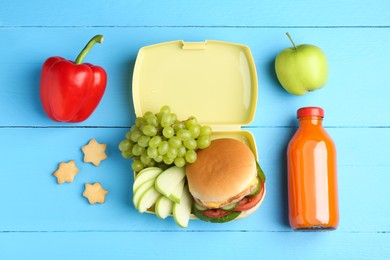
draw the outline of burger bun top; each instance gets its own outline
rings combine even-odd
[[[211,141],[210,146],[202,150],[198,150],[197,155],[197,160],[193,163],[188,165],[186,169],[186,173],[190,192],[195,199],[207,203],[223,203],[247,189],[256,177],[257,173],[256,160],[254,154],[248,146],[239,140],[228,138],[222,138]]]

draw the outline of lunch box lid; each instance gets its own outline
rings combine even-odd
[[[176,113],[178,118],[183,120],[194,115],[200,123],[223,129],[239,128],[250,123],[254,118],[257,100],[258,84],[255,64],[249,48],[245,45],[221,41],[209,40],[202,42],[187,42],[180,40],[152,45],[141,48],[138,53],[133,74],[132,91],[134,108],[137,117],[143,115],[146,111],[158,112],[162,106],[167,105],[171,107],[172,112]]]

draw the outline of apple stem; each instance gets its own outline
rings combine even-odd
[[[290,40],[294,47],[294,49],[297,49],[295,44],[292,38],[288,32],[286,32],[286,34]]]

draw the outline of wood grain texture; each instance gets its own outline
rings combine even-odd
[[[95,259],[195,259],[194,244],[202,250],[203,258],[210,259],[230,259],[260,257],[269,259],[381,259],[390,254],[388,243],[390,237],[389,233],[343,233],[339,234],[331,232],[312,233],[274,232],[148,232],[114,232],[52,232],[0,233],[0,241],[7,251],[0,251],[1,259],[31,259],[31,256],[35,256],[39,259],[46,259],[54,257],[58,259],[82,259],[86,258]],[[23,245],[23,250],[20,250],[20,245]],[[42,242],[33,243],[34,240]]]
[[[291,45],[285,34],[287,28],[136,28],[0,28],[0,35],[4,40],[0,42],[0,53],[5,69],[0,71],[0,106],[7,108],[9,112],[0,114],[0,126],[55,126],[62,125],[51,121],[42,112],[39,97],[40,68],[47,57],[57,55],[74,60],[84,43],[93,35],[100,33],[105,34],[105,42],[95,47],[85,60],[105,67],[108,75],[107,91],[95,113],[86,121],[77,125],[86,126],[128,126],[134,119],[134,110],[132,105],[131,90],[132,73],[138,50],[143,46],[172,40],[199,41],[214,39],[241,43],[249,46],[255,61],[259,82],[258,105],[255,118],[250,126],[288,126],[295,125],[295,110],[302,106],[313,105],[322,106],[326,112],[326,125],[337,127],[353,127],[390,126],[390,116],[382,114],[381,111],[390,111],[387,64],[390,54],[390,49],[384,44],[379,44],[390,38],[390,30],[378,28],[370,29],[340,28],[336,29],[322,28],[311,28],[289,29],[290,34],[294,36],[296,42],[308,42],[320,46],[327,55],[330,66],[329,80],[326,86],[322,89],[301,97],[295,97],[284,91],[277,81],[274,66],[274,60],[278,52]]]
[[[208,259],[231,259],[260,257],[266,259],[390,259],[390,212],[388,174],[390,170],[390,115],[388,65],[390,50],[387,46],[390,39],[390,2],[385,0],[363,1],[311,1],[307,0],[289,1],[202,1],[124,1],[38,1],[0,0],[0,252],[0,259],[125,259],[197,259],[194,249],[200,249],[200,254]],[[259,84],[258,102],[255,119],[245,128],[254,134],[257,144],[260,163],[267,177],[267,195],[259,210],[246,219],[219,225],[192,220],[187,230],[179,228],[172,218],[161,220],[151,214],[139,214],[132,205],[132,184],[131,161],[122,158],[117,147],[135,118],[131,94],[131,80],[137,52],[143,46],[172,40],[201,41],[212,39],[245,44],[250,48],[255,61]],[[316,105],[325,108],[324,124],[337,147],[340,212],[340,227],[334,232],[293,232],[287,224],[286,146],[296,129],[295,109],[308,105]],[[90,37],[99,33],[105,36],[104,44],[95,46],[85,61],[103,66],[108,74],[107,90],[100,105],[87,121],[77,124],[56,123],[48,119],[42,109],[39,97],[40,69],[46,58],[56,55],[73,60]],[[290,45],[285,31],[290,32],[296,43],[310,43],[320,46],[327,55],[330,66],[329,81],[325,88],[301,97],[292,96],[285,92],[277,81],[273,65],[276,54]],[[81,148],[92,138],[107,145],[108,158],[98,167],[82,162]],[[58,185],[53,174],[59,162],[73,159],[80,170],[73,183]],[[84,183],[97,181],[108,191],[105,205],[90,205],[82,195]]]
[[[181,230],[171,218],[165,221],[158,219],[155,215],[138,214],[132,205],[132,196],[131,187],[133,179],[130,167],[130,160],[124,160],[116,146],[122,140],[127,129],[103,128],[14,128],[0,130],[0,141],[6,149],[2,147],[2,172],[6,182],[0,182],[0,195],[5,212],[0,223],[0,231],[62,231],[121,230],[174,231]],[[389,232],[390,224],[387,220],[390,207],[388,200],[388,183],[384,181],[390,169],[390,162],[364,149],[379,139],[383,142],[376,142],[376,148],[383,152],[383,157],[390,152],[390,132],[386,129],[352,129],[337,128],[328,130],[338,146],[338,153],[341,223],[338,232]],[[289,140],[295,129],[291,128],[259,128],[250,130],[256,137],[260,163],[267,177],[267,193],[265,201],[258,212],[244,220],[218,225],[196,221],[191,223],[186,231],[206,230],[210,231],[215,230],[289,232],[287,216],[286,160],[285,149]],[[82,162],[83,155],[81,149],[91,138],[95,138],[98,142],[107,144],[107,159],[98,167]],[[86,182],[100,182],[109,192],[106,203],[102,205],[89,205],[81,195]],[[80,171],[76,176],[74,182],[58,185],[52,173],[56,170],[60,162],[74,160]],[[364,134],[371,137],[362,140],[357,145],[355,137]]]
[[[279,27],[346,26],[388,26],[390,19],[388,15],[388,4],[386,0],[363,0],[359,1],[347,0],[342,1],[332,0],[326,2],[305,0],[276,2],[268,0],[259,2],[255,0],[229,1],[220,0],[210,1],[199,0],[193,1],[158,0],[144,1],[140,0],[112,2],[108,0],[95,1],[91,0],[75,2],[71,1],[53,1],[49,2],[42,0],[27,2],[20,0],[3,1],[0,6],[1,24],[5,26],[54,26],[58,27],[69,26],[142,26],[162,27],[169,26],[196,26],[205,27],[212,26],[219,27],[240,26],[244,27],[251,26]]]

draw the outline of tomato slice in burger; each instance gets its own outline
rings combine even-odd
[[[201,214],[204,212],[198,211],[195,207],[193,210],[193,213],[195,216],[203,221],[214,223],[223,223],[231,221],[237,218],[241,213],[242,212],[237,211],[225,212],[223,213],[218,210],[209,210],[209,215],[213,214],[213,216],[214,217],[205,216],[207,215]]]
[[[229,211],[225,211],[221,209],[208,209],[210,210],[201,211],[200,213],[208,217],[213,218],[218,218],[226,216],[231,213]]]
[[[261,189],[259,193],[255,195],[250,197],[249,196],[245,197],[242,199],[234,210],[237,211],[246,211],[252,208],[258,204],[258,203],[262,198],[264,194],[264,182],[261,183]]]

